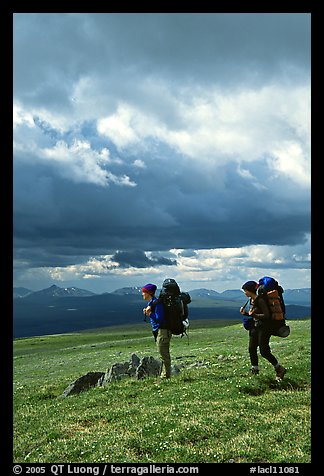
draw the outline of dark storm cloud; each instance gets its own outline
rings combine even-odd
[[[147,257],[143,251],[137,250],[130,251],[118,251],[113,255],[112,260],[118,262],[120,266],[126,268],[131,267],[144,268],[152,266],[157,266],[162,265],[173,266],[177,264],[176,260],[172,260],[168,258],[153,256],[151,258]]]
[[[154,264],[175,264],[170,260],[148,259],[143,252],[134,252],[140,243],[143,249],[149,251],[167,250],[173,248],[197,249],[202,248],[237,247],[252,244],[295,244],[303,240],[306,233],[310,231],[310,222],[307,204],[308,195],[297,187],[290,197],[283,199],[271,189],[256,188],[247,180],[243,180],[232,163],[223,167],[223,177],[231,183],[231,187],[224,187],[215,180],[210,175],[206,177],[198,168],[187,168],[179,156],[172,168],[162,169],[162,162],[156,162],[136,176],[137,186],[133,188],[111,186],[107,188],[81,184],[72,184],[67,180],[62,180],[39,167],[16,167],[15,172],[16,190],[14,202],[14,224],[17,258],[31,261],[43,266],[58,266],[76,260],[81,263],[87,256],[113,253],[119,249],[114,258],[122,265],[132,265],[140,267]],[[268,176],[264,165],[253,172],[261,174],[259,178],[267,186]],[[171,177],[175,174],[177,178],[176,182]]]
[[[180,253],[179,252],[179,256],[184,257],[193,257],[197,256],[197,253],[193,250],[187,249],[189,250],[185,250]]]
[[[246,82],[261,84],[265,79],[269,81],[277,75],[285,76],[285,66],[293,65],[295,80],[310,69],[310,15],[300,14],[234,14],[189,13],[185,14],[53,14],[14,14],[14,82],[16,98],[31,104],[47,105],[53,109],[68,110],[71,104],[70,92],[75,82],[84,76],[103,81],[110,101],[103,100],[107,107],[113,107],[117,98],[141,103],[143,107],[151,107],[142,88],[144,78],[149,77],[169,79],[173,84],[208,83],[221,84],[225,87]]]

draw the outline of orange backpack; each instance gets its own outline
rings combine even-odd
[[[271,313],[271,318],[275,321],[285,321],[285,305],[283,297],[284,290],[274,278],[267,276],[265,276],[259,280],[258,295],[262,295],[265,299],[267,303]]]
[[[283,309],[282,310],[281,300],[279,296],[278,290],[271,290],[263,295],[267,297],[266,298],[271,314],[271,318],[276,321],[285,320],[285,317]]]

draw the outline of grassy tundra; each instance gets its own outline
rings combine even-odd
[[[209,321],[192,321],[189,342],[186,338],[172,337],[171,350],[174,364],[184,363],[185,367],[169,381],[158,383],[156,378],[137,380],[131,377],[102,387],[94,387],[85,392],[64,398],[58,398],[71,382],[90,371],[106,371],[112,363],[127,361],[134,352],[140,357],[151,355],[158,357],[149,326],[144,324],[102,329],[76,333],[16,339],[14,343],[14,461],[38,463],[96,463],[100,462],[159,463],[224,463],[229,462],[310,463],[310,320],[290,320],[291,334],[287,339],[271,338],[272,351],[287,369],[285,379],[280,383],[275,382],[273,367],[260,357],[260,375],[254,376],[249,375],[248,334],[239,323]]]

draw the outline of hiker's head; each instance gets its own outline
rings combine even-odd
[[[242,288],[245,294],[247,294],[247,295],[251,293],[256,294],[258,286],[258,283],[254,281],[248,281],[243,284]]]
[[[149,283],[142,288],[142,294],[144,299],[149,299],[155,294],[157,287],[156,285]]]

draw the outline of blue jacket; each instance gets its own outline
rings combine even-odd
[[[164,322],[164,315],[165,317],[164,310],[164,305],[160,303],[158,303],[155,307],[153,312],[149,315],[150,322],[152,327],[152,331],[154,332],[158,330],[163,322]],[[149,307],[154,301],[158,300],[157,299],[154,295],[148,304]]]

